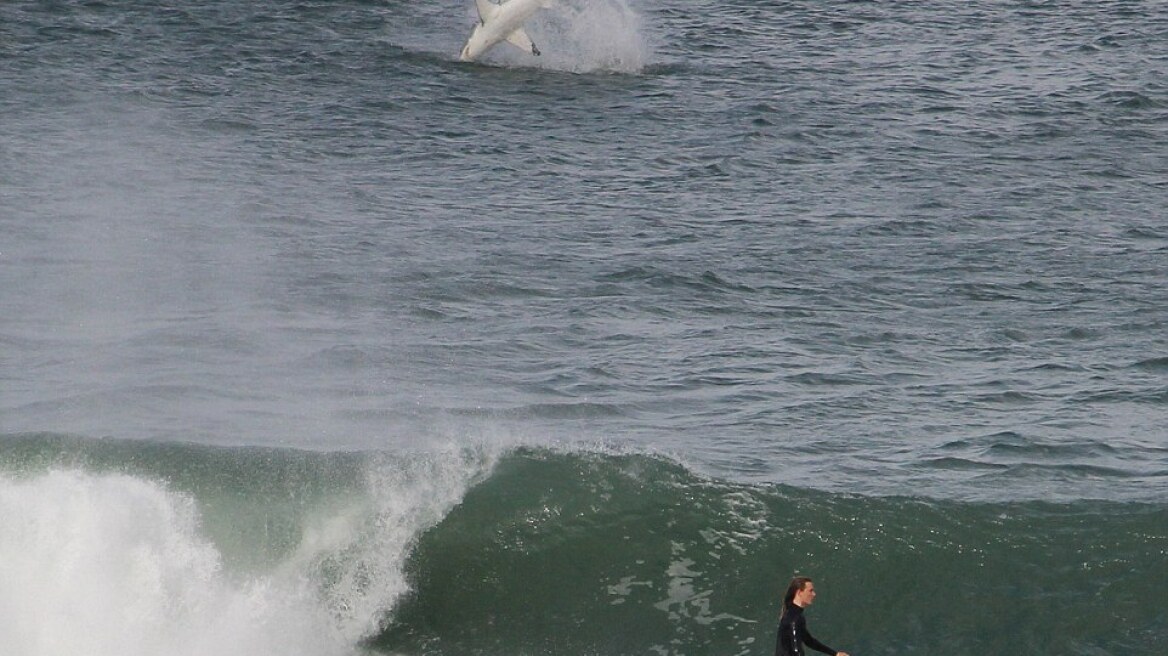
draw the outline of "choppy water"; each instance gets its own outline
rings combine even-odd
[[[1168,647],[1163,602],[1168,461],[1168,157],[1168,7],[1158,2],[642,2],[565,0],[528,26],[543,55],[535,60],[501,45],[480,65],[454,61],[475,17],[471,2],[7,2],[0,5],[0,473],[0,580],[2,617],[28,654],[341,653],[354,648],[407,653],[768,653],[774,595],[793,570],[813,571],[825,592],[812,620],[828,643],[855,653],[1163,653]],[[58,621],[113,625],[140,620],[138,643],[108,628],[84,643],[50,630]],[[883,594],[908,578],[915,593],[889,609]],[[630,476],[646,487],[606,492]]]

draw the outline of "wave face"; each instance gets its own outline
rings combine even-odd
[[[511,454],[438,525],[421,537],[407,567],[412,589],[371,644],[391,652],[442,654],[586,653],[591,654],[770,654],[779,597],[792,573],[813,574],[822,595],[810,616],[816,635],[834,647],[858,653],[1032,653],[1055,654],[1151,653],[1168,644],[1168,627],[1159,598],[1168,581],[1163,563],[1168,543],[1168,508],[1162,505],[931,502],[902,498],[866,498],[771,486],[753,487],[698,478],[679,465],[651,457],[531,451]]]

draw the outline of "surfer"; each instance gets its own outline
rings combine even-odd
[[[807,628],[803,610],[813,602],[816,594],[812,580],[807,577],[797,576],[791,580],[784,597],[775,651],[775,656],[804,656],[804,645],[831,656],[849,656],[846,652],[838,651],[829,647],[813,637]]]

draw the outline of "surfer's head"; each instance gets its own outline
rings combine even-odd
[[[813,582],[811,578],[804,576],[795,576],[790,582],[783,600],[783,611],[795,604],[802,608],[810,605],[814,600],[816,594]]]

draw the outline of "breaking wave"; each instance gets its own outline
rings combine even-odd
[[[709,479],[659,456],[593,450],[454,447],[423,453],[326,453],[19,435],[0,440],[0,630],[13,653],[34,655],[265,654],[328,656],[364,652],[441,655],[770,653],[779,590],[796,571],[814,575],[822,594],[813,615],[817,635],[835,647],[861,653],[915,653],[923,645],[961,655],[1030,648],[1038,653],[1145,653],[1150,644],[1168,644],[1168,627],[1157,602],[1168,580],[1162,562],[1168,551],[1168,509],[1166,505],[1088,501],[1069,503],[985,503],[851,496],[772,485],[756,486]]]

